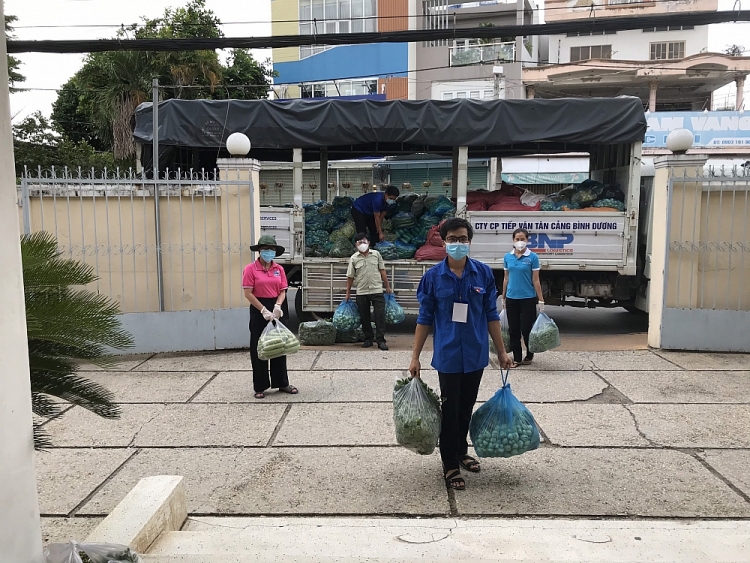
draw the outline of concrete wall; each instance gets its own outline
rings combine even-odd
[[[670,2],[654,1],[653,3],[637,2],[632,7],[625,4],[609,4],[608,0],[588,0],[584,2],[577,0],[546,0],[545,5],[545,22],[551,22],[575,19],[583,19],[591,15],[591,4],[595,5],[594,15],[597,19],[611,17],[650,15],[683,12],[716,11],[718,7],[718,0],[692,0],[688,2]]]
[[[707,51],[708,45],[708,26],[698,26],[692,30],[669,31],[659,32],[644,32],[640,30],[621,31],[611,35],[600,35],[577,37],[568,37],[564,35],[554,35],[549,37],[549,63],[554,64],[565,64],[570,62],[570,47],[601,45],[612,45],[612,60],[621,60],[638,61],[650,59],[650,43],[685,41],[685,57]]]

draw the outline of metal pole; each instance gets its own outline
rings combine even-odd
[[[23,231],[25,235],[31,234],[31,224],[30,195],[29,191],[28,180],[26,177],[22,177],[21,181],[22,191],[22,203],[23,225]]]
[[[154,78],[152,82],[152,106],[153,110],[152,139],[152,162],[154,185],[155,238],[156,250],[157,283],[159,306],[159,311],[162,312],[166,309],[164,305],[163,268],[161,240],[160,210],[159,177],[159,114],[158,110],[159,90],[159,83],[158,78]]]
[[[326,201],[328,200],[328,153],[327,148],[320,148],[320,165],[319,169],[320,183],[320,196],[321,200]]]

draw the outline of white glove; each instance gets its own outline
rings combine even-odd
[[[266,321],[271,321],[274,319],[274,315],[272,312],[268,311],[266,307],[262,307],[264,308],[260,311],[262,315]]]
[[[539,313],[543,313],[544,311],[545,306],[544,302],[540,301],[537,305],[537,312]]]
[[[278,304],[277,303],[274,307],[273,312],[273,317],[276,319],[280,319],[283,315],[283,311],[280,305]]]

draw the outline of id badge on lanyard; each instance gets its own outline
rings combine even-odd
[[[466,323],[468,320],[468,302],[464,302],[454,302],[453,306],[452,319],[453,322],[462,323]],[[458,294],[461,296],[461,284],[460,280],[458,284],[459,288]]]

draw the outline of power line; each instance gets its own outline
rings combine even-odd
[[[312,45],[350,45],[380,43],[428,42],[450,39],[472,39],[526,36],[555,35],[578,32],[621,31],[651,27],[703,25],[741,21],[750,22],[750,11],[736,11],[674,13],[664,15],[582,19],[544,24],[530,24],[486,27],[399,31],[375,33],[347,33],[300,35],[265,37],[232,37],[189,39],[109,39],[87,40],[14,40],[7,43],[8,53],[12,54],[32,52],[47,53],[77,53],[115,51],[137,51],[168,52],[190,50],[208,50],[234,48],[276,48]]]

